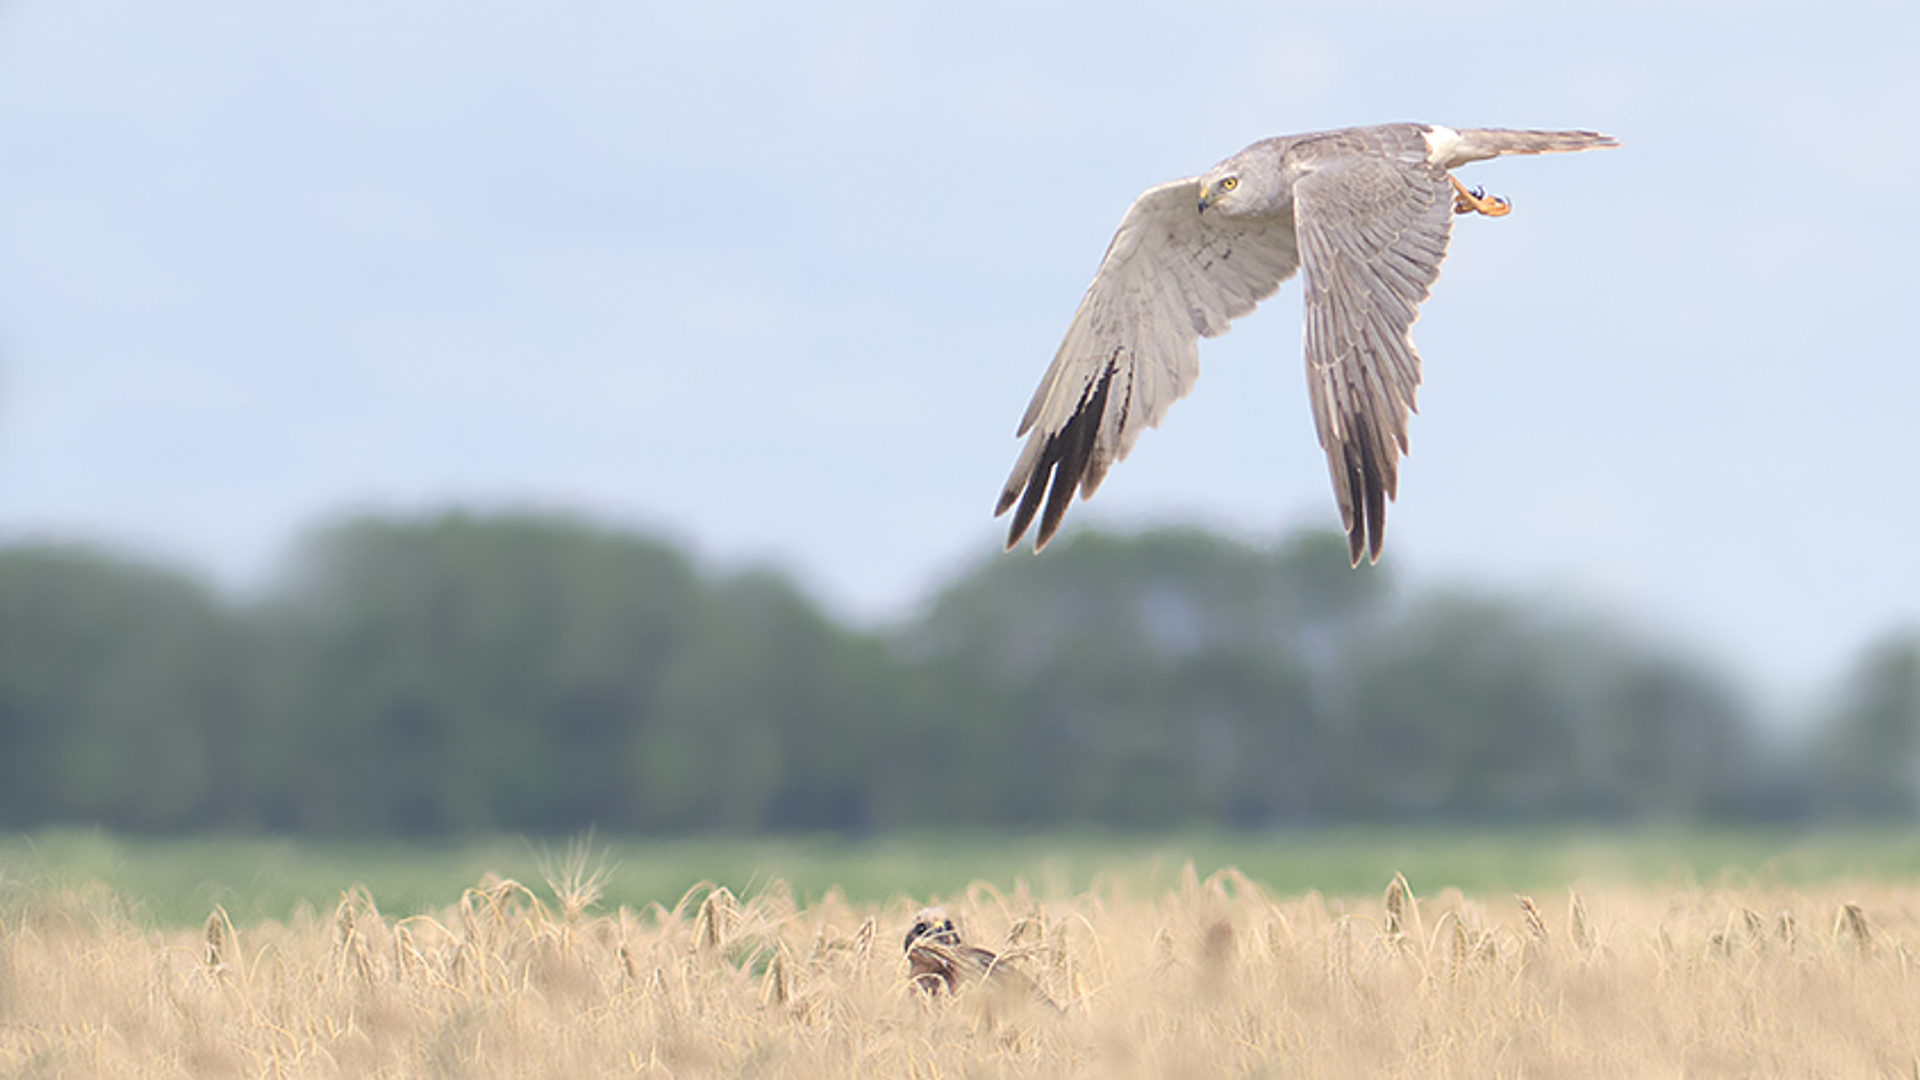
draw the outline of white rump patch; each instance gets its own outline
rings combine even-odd
[[[1423,136],[1428,146],[1428,162],[1445,166],[1452,160],[1454,153],[1461,141],[1461,134],[1455,129],[1439,125],[1435,125],[1428,128]]]

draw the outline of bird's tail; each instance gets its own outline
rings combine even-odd
[[[1469,162],[1483,160],[1506,154],[1531,154],[1568,152],[1617,146],[1615,138],[1590,131],[1546,131],[1466,128],[1458,130],[1458,141],[1450,149],[1444,166],[1449,168]]]

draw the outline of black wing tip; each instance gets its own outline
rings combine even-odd
[[[1023,489],[1010,489],[1002,495],[994,516],[999,516],[1019,502],[1010,522],[1004,550],[1013,551],[1038,518],[1039,524],[1034,536],[1033,550],[1037,553],[1044,549],[1058,530],[1079,482],[1077,475],[1069,469],[1069,463],[1054,456],[1050,448],[1041,465],[1027,481]]]
[[[1375,502],[1379,489],[1374,489],[1364,492],[1355,492],[1357,508],[1353,522],[1348,528],[1347,535],[1351,568],[1358,568],[1364,559],[1369,565],[1377,564],[1383,552],[1385,524],[1384,502]],[[1357,510],[1362,505],[1366,510]]]
[[[1026,528],[1026,524],[1017,517],[1011,524],[1002,551],[1012,551],[1019,543]],[[995,513],[996,517],[1003,515],[1012,504],[1015,493],[1011,493],[1003,497]]]
[[[1364,555],[1369,565],[1377,564],[1383,552],[1387,502],[1395,496],[1397,476],[1391,468],[1383,468],[1371,430],[1363,425],[1358,437],[1349,441],[1346,450],[1346,503],[1353,508],[1346,524],[1351,568],[1358,568]]]
[[[1002,495],[996,510],[996,517],[1014,507],[1017,498],[1018,504],[1010,524],[1005,550],[1011,551],[1019,542],[1030,526],[1049,482],[1052,462],[1044,461],[1027,479],[1023,488],[1009,487]]]
[[[998,517],[1004,515],[1020,495],[1021,491],[1019,487],[1009,486],[1000,496],[996,504],[993,516]]]
[[[1087,390],[1074,414],[1060,430],[1048,438],[1039,460],[1022,487],[1011,485],[1000,496],[995,515],[1003,514],[1019,500],[1009,530],[1005,550],[1013,550],[1039,513],[1039,524],[1034,543],[1035,553],[1044,549],[1060,527],[1076,491],[1090,492],[1089,480],[1096,484],[1102,470],[1093,468],[1093,449],[1105,409],[1114,369],[1110,366],[1105,374]]]

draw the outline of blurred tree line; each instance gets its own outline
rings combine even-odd
[[[874,632],[842,626],[778,572],[706,573],[676,544],[560,517],[451,515],[351,520],[310,535],[267,596],[237,604],[183,574],[81,547],[20,544],[0,549],[0,826],[89,821],[132,830],[239,829],[352,834],[603,828],[644,831],[869,830],[932,825],[1161,827],[1208,823],[1239,827],[1423,820],[1487,822],[1912,819],[1920,764],[1920,633],[1892,635],[1869,652],[1819,715],[1790,737],[1771,736],[1737,688],[1697,662],[1601,621],[1520,598],[1396,590],[1380,569],[1350,571],[1340,537],[1310,532],[1265,550],[1196,531],[1071,535],[1042,557],[991,555],[947,586],[910,623]]]

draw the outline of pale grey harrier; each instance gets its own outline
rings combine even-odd
[[[1254,144],[1203,174],[1149,188],[1128,210],[1018,429],[1028,440],[999,499],[996,515],[1015,507],[1007,547],[1016,544],[1045,502],[1034,546],[1043,547],[1056,531],[1075,491],[1091,497],[1111,465],[1190,388],[1198,373],[1197,337],[1216,337],[1302,267],[1305,272],[1305,355],[1313,416],[1327,457],[1353,563],[1381,554],[1386,501],[1393,497],[1421,368],[1408,333],[1444,259],[1454,213],[1506,214],[1508,203],[1465,189],[1447,170],[1500,155],[1574,151],[1615,145],[1614,139],[1591,132],[1463,129],[1404,123],[1274,138]]]

